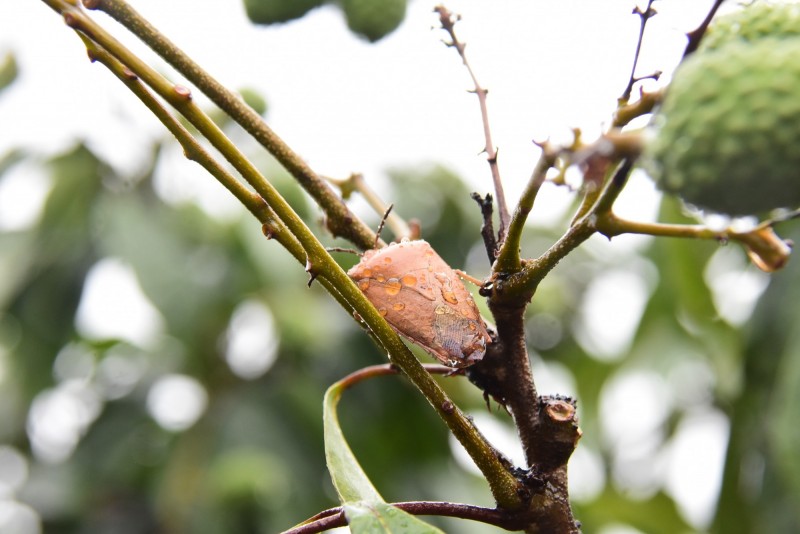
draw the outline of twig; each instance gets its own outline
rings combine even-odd
[[[717,11],[724,1],[725,0],[715,0],[707,15],[701,24],[694,30],[688,33],[687,32],[688,42],[683,55],[684,59],[697,50],[701,40]]]
[[[353,191],[358,191],[372,208],[379,214],[384,214],[387,209],[387,205],[374,190],[369,185],[361,173],[354,173],[345,179],[337,179],[329,177],[325,177],[325,179],[340,189],[340,191],[345,199],[349,198]],[[406,221],[395,212],[388,215],[386,222],[389,226],[397,239],[401,239],[405,237],[411,238],[412,231]]]
[[[612,122],[612,128],[621,128],[630,123],[633,119],[651,112],[663,97],[664,92],[663,89],[658,91],[648,92],[640,89],[639,97],[635,102],[626,104],[619,107],[614,111]]]
[[[518,530],[524,527],[524,515],[503,510],[486,508],[465,504],[445,502],[419,501],[391,503],[392,505],[413,515],[432,515],[452,517],[480,522],[492,525],[508,530]],[[338,527],[342,527],[348,525],[342,507],[336,507],[322,512],[309,519],[297,526],[283,532],[282,534],[314,534]]]
[[[470,197],[477,202],[481,209],[483,223],[481,227],[481,233],[487,253],[490,264],[494,263],[497,251],[497,241],[494,233],[492,217],[493,213],[492,195],[487,193],[485,197],[481,197],[479,194],[474,192]]]
[[[438,5],[433,9],[439,15],[442,28],[450,35],[450,41],[447,45],[456,49],[474,84],[473,93],[478,97],[484,131],[485,143],[484,152],[486,153],[491,172],[498,204],[499,225],[498,240],[501,244],[504,240],[510,223],[510,216],[503,188],[498,165],[498,154],[492,140],[486,99],[489,91],[481,86],[467,58],[465,51],[466,44],[459,41],[455,33],[455,23],[461,18],[452,13],[442,5]]]
[[[233,92],[227,89],[159,31],[123,0],[83,0],[88,9],[99,9],[116,20],[144,42],[190,81],[239,124],[271,154],[275,157],[315,200],[326,214],[326,225],[333,235],[343,237],[364,249],[368,248],[374,240],[374,233],[352,213],[346,205],[300,156],[296,153],[264,122],[263,118],[246,104]]]
[[[549,143],[545,142],[540,144],[542,152],[525,189],[522,194],[516,208],[508,229],[508,234],[497,255],[494,271],[498,273],[512,273],[521,270],[520,243],[525,223],[540,189],[546,179],[547,171],[555,164],[557,153]]]
[[[656,10],[651,7],[655,0],[648,0],[646,10],[641,10],[637,5],[633,10],[633,14],[639,15],[640,21],[640,27],[633,61],[630,75],[628,83],[618,100],[620,106],[627,104],[630,98],[633,87],[635,83],[644,79],[660,76],[660,73],[656,74],[652,74],[641,78],[636,78],[635,74],[641,50],[645,30],[648,20],[657,14]]]
[[[714,240],[723,243],[734,241],[742,245],[753,263],[765,272],[773,272],[785,266],[791,253],[792,244],[780,238],[772,228],[775,223],[788,220],[785,216],[763,222],[753,229],[745,231],[737,231],[730,228],[722,230],[714,230],[702,225],[691,225],[652,223],[624,220],[609,212],[599,217],[596,225],[599,232],[610,238],[625,233],[657,236]],[[795,218],[798,212],[791,212],[787,218]]]
[[[519,305],[523,305],[531,299],[541,281],[560,261],[597,231],[597,222],[599,214],[609,211],[625,183],[633,167],[632,159],[626,158],[619,165],[591,209],[567,230],[565,234],[541,256],[525,264],[519,272],[503,278],[499,278],[495,281],[493,289],[493,298],[502,300]]]

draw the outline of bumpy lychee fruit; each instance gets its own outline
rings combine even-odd
[[[715,18],[700,43],[699,52],[715,50],[728,43],[737,42],[754,42],[764,38],[793,38],[800,37],[800,4],[792,2],[759,1],[737,11]]]
[[[341,6],[346,18],[347,24],[351,31],[364,37],[371,42],[377,41],[395,30],[401,23],[405,17],[407,0],[341,0]]]
[[[651,166],[651,172],[663,190],[676,193],[689,203],[716,212],[732,215],[760,214],[776,208],[800,206],[800,38],[763,38],[751,43],[729,43],[717,49],[691,55],[677,70],[655,121],[656,136],[648,145],[645,155]]]
[[[244,0],[244,4],[247,15],[252,22],[259,24],[272,24],[286,22],[303,17],[310,10],[323,4],[325,0]]]

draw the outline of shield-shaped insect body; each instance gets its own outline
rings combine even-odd
[[[379,249],[367,251],[360,262],[348,271],[348,275],[356,282],[361,290],[398,333],[422,347],[444,365],[459,368],[467,367],[481,360],[491,340],[474,300],[455,271],[424,240],[404,241]]]

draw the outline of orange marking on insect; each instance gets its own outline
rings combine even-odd
[[[399,242],[380,249],[367,251],[358,264],[348,271],[348,275],[356,281],[361,290],[397,332],[423,348],[443,364],[459,368],[467,367],[481,360],[491,339],[474,301],[459,277],[424,240]]]

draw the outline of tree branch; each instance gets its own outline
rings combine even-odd
[[[439,15],[442,28],[449,34],[450,38],[449,46],[456,49],[474,84],[474,92],[478,98],[481,114],[485,140],[484,152],[486,153],[491,172],[498,204],[499,224],[498,241],[503,243],[509,225],[510,217],[501,179],[497,160],[498,154],[492,140],[487,104],[487,98],[488,90],[481,86],[466,56],[465,51],[466,44],[459,41],[455,32],[455,23],[461,18],[452,13],[442,5],[438,5],[433,9]]]
[[[500,509],[492,509],[458,503],[422,501],[392,503],[392,505],[414,515],[431,515],[453,517],[480,522],[496,526],[511,531],[523,529],[525,524],[525,515]],[[314,534],[335,528],[347,525],[345,514],[341,507],[336,507],[322,512],[294,527],[283,532],[282,534]]]
[[[533,207],[534,201],[546,178],[547,172],[555,163],[557,154],[547,142],[540,144],[542,153],[525,188],[515,209],[513,217],[508,228],[508,235],[501,245],[494,268],[494,273],[512,273],[517,272],[521,269],[520,248],[520,243],[525,223]]]
[[[84,5],[90,9],[97,9],[106,13],[129,30],[162,57],[240,125],[286,168],[289,172],[315,200],[326,214],[326,225],[333,235],[348,239],[364,250],[370,248],[374,241],[374,234],[360,219],[356,217],[335,193],[264,121],[262,117],[246,104],[233,92],[227,89],[159,31],[123,0],[84,0]]]
[[[636,78],[635,74],[641,50],[645,30],[648,20],[657,14],[656,10],[651,7],[655,0],[648,0],[647,7],[642,11],[637,5],[632,12],[640,17],[640,25],[638,37],[630,75],[628,83],[622,94],[618,100],[620,106],[627,104],[630,98],[634,84],[644,78]],[[645,78],[653,77],[655,75],[650,75]]]
[[[687,34],[688,41],[682,57],[685,58],[696,51],[702,38],[715,15],[724,0],[715,0],[703,22],[694,30]]]

